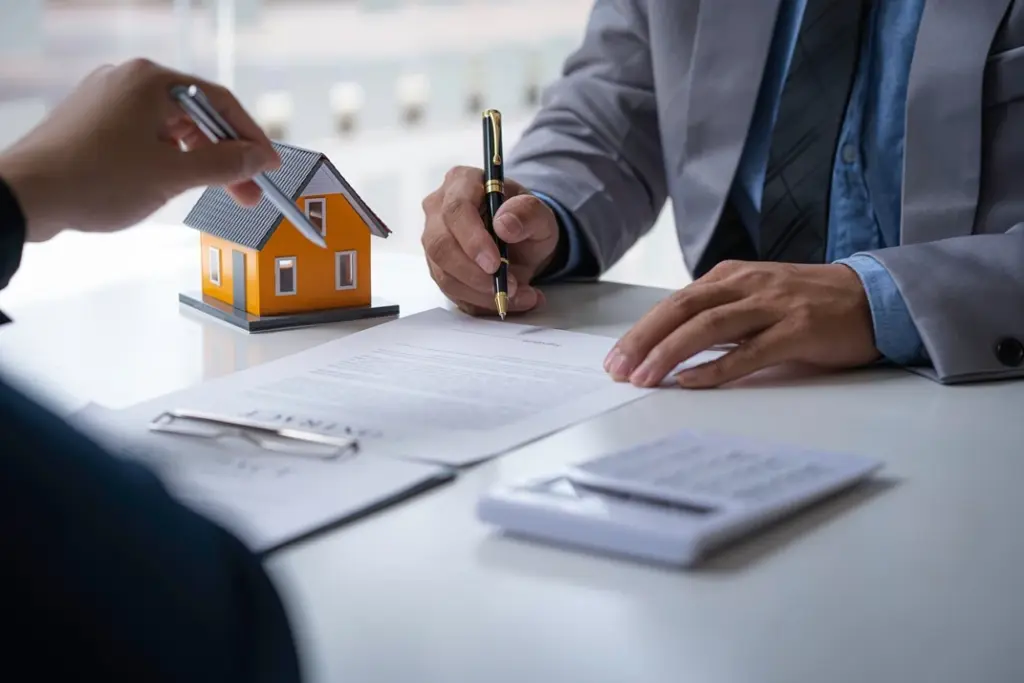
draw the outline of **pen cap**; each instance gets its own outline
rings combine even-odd
[[[496,110],[491,109],[484,112],[483,116],[484,164],[485,180],[503,182],[504,178],[503,170],[504,158],[503,160],[501,114]]]

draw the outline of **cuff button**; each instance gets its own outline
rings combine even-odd
[[[1024,363],[1024,344],[1018,339],[1011,337],[1007,337],[998,341],[995,347],[995,356],[1002,365],[1010,367],[1017,367]]]

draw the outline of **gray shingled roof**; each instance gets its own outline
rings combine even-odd
[[[208,187],[184,220],[185,225],[246,247],[258,250],[263,248],[281,222],[283,217],[279,210],[264,196],[256,207],[240,207],[222,187]],[[324,154],[276,142],[274,146],[281,158],[280,168],[266,174],[286,195],[297,201],[322,164],[326,166],[340,183],[342,193],[364,221],[374,235],[386,238],[391,232],[348,183]]]

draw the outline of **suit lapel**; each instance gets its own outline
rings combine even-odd
[[[772,38],[781,0],[702,0],[699,4],[693,54],[690,66],[691,82],[684,104],[686,132],[680,155],[667,160],[670,177],[679,176],[681,185],[678,195],[682,205],[676,212],[687,224],[679,228],[682,245],[688,253],[702,253],[714,231],[733,180],[746,139]]]
[[[986,60],[995,34],[1011,0],[927,0],[923,13],[908,84],[902,210],[901,242],[907,244],[971,234],[978,202],[981,164],[982,106],[982,81]]]

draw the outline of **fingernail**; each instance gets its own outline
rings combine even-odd
[[[508,292],[509,298],[514,300],[516,293],[518,289],[518,284],[515,278],[510,275],[507,282]]]
[[[653,380],[653,369],[652,364],[645,360],[629,377],[631,384],[638,387],[645,387],[650,385]]]
[[[697,374],[691,370],[687,370],[679,373],[676,377],[676,382],[683,387],[690,387],[696,385],[699,378]]]
[[[614,357],[610,360],[608,372],[614,379],[622,381],[628,378],[633,368],[633,364],[629,358],[625,354],[620,351],[616,351]]]
[[[475,260],[478,265],[487,273],[494,273],[498,268],[498,261],[494,256],[486,252],[485,252],[478,255]]]
[[[495,219],[495,229],[503,231],[508,238],[517,238],[522,234],[523,230],[521,223],[515,216],[509,215],[504,215]]]

